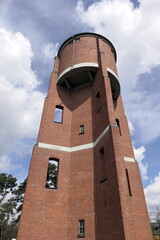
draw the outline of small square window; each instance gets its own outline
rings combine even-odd
[[[84,125],[80,125],[79,134],[84,134]]]

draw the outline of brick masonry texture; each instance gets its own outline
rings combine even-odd
[[[95,147],[72,152],[48,149],[40,147],[36,144],[33,149],[32,158],[30,166],[28,180],[18,234],[17,240],[73,240],[78,239],[78,226],[79,220],[85,220],[85,240],[151,240],[152,238],[141,180],[137,162],[130,162],[124,161],[124,157],[134,158],[133,149],[130,137],[127,120],[124,111],[121,96],[116,100],[112,99],[111,82],[108,76],[107,67],[111,69],[118,76],[114,55],[109,45],[101,38],[88,35],[80,37],[79,41],[74,42],[74,59],[73,56],[73,43],[66,44],[62,50],[60,56],[56,57],[53,71],[51,74],[48,95],[45,99],[40,128],[37,142],[67,147],[72,147],[95,142],[106,127],[110,126],[107,132]],[[85,62],[97,63],[99,67],[94,78],[92,85],[80,88],[72,91],[63,86],[57,85],[57,80],[60,74],[72,64],[87,63]],[[49,158],[59,158],[58,185],[58,189],[47,189],[45,188],[48,165]],[[56,105],[63,105],[63,124],[53,123],[54,113]],[[84,134],[79,134],[79,129],[80,125],[84,125]],[[132,196],[130,196],[129,187],[126,172],[126,168],[128,173],[130,187]],[[116,119],[119,119],[120,127],[116,126]]]

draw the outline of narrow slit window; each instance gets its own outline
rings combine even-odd
[[[78,237],[80,237],[81,238],[85,236],[85,224],[84,220],[79,220],[79,230]]]
[[[58,105],[57,104],[55,109],[54,116],[54,122],[57,123],[62,123],[63,113],[63,107]]]
[[[100,160],[99,158],[100,163],[99,161],[100,169],[100,183],[102,183],[106,181],[107,179],[106,173],[106,169],[105,154],[104,147],[102,147],[99,152],[100,157],[99,155]]]
[[[96,103],[97,115],[101,109],[101,103],[100,96],[100,92],[98,91],[96,95]]]
[[[126,169],[126,174],[128,186],[129,194],[131,198],[132,196],[132,195],[130,183],[128,171],[128,169]]]
[[[84,134],[84,125],[80,125],[79,134]]]
[[[121,130],[119,118],[118,120],[116,117],[115,121],[116,119],[116,123],[119,129],[120,136],[121,134],[122,136]]]
[[[51,189],[57,189],[58,178],[58,174],[59,160],[55,158],[50,158],[48,162],[48,167],[46,181],[46,188]]]

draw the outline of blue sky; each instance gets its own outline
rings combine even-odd
[[[1,11],[0,18],[0,109],[1,113],[0,124],[0,172],[6,172],[11,173],[21,181],[27,176],[30,159],[33,146],[36,142],[42,110],[43,102],[47,92],[50,74],[52,70],[54,57],[61,43],[69,37],[77,33],[87,31],[95,32],[103,35],[109,39],[115,47],[118,55],[117,66],[120,80],[125,111],[128,118],[135,152],[135,157],[139,163],[147,204],[149,211],[153,211],[160,203],[160,126],[159,122],[160,116],[160,83],[159,79],[160,73],[160,13],[159,15],[160,4],[160,0],[135,0],[131,1],[127,0],[61,0],[57,1],[49,0],[6,0],[0,0],[0,7]]]

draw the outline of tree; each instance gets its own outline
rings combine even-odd
[[[11,240],[12,238],[16,238],[18,225],[21,213],[22,205],[23,204],[24,194],[26,186],[26,179],[21,183],[17,186],[17,179],[10,174],[8,175],[4,173],[1,173],[0,176],[0,240]]]
[[[151,227],[153,235],[160,236],[160,210],[158,206],[156,206],[156,208],[154,212],[150,213],[150,218],[152,219],[151,223]]]
[[[59,163],[55,160],[49,160],[48,167],[47,175],[46,184],[46,188],[50,188],[55,189],[57,186],[57,181],[58,167],[59,166],[55,165]]]
[[[13,225],[12,218],[14,214],[15,203],[14,198],[12,195],[14,190],[17,185],[17,179],[10,174],[8,175],[4,173],[1,173],[0,176],[0,235],[1,239],[6,240],[10,239],[11,235],[10,237],[11,231],[15,235],[17,227],[16,227],[14,223]]]
[[[2,203],[8,193],[13,192],[15,187],[17,186],[17,179],[10,174],[8,175],[4,173],[1,173],[0,176],[0,204]]]
[[[17,188],[15,189],[13,193],[15,194],[15,196],[14,200],[16,204],[16,209],[17,217],[15,218],[15,222],[18,223],[19,223],[20,218],[21,214],[22,207],[23,205],[24,195],[26,187],[27,181],[27,177],[23,182],[19,184]]]
[[[160,226],[160,210],[158,206],[156,207],[155,216],[155,220]]]

